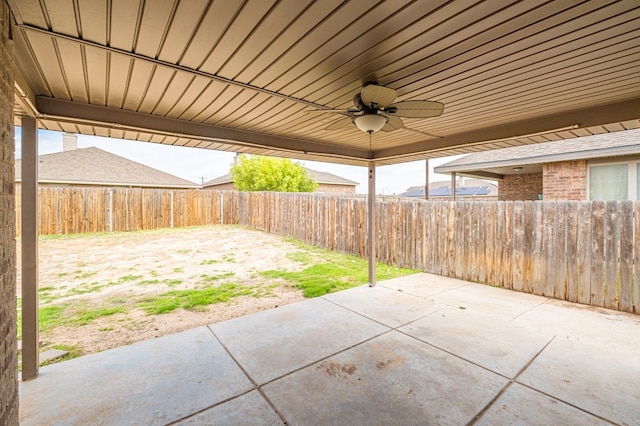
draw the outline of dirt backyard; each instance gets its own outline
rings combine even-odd
[[[43,348],[56,346],[73,350],[79,356],[232,318],[302,300],[302,291],[281,279],[265,277],[262,272],[271,270],[294,271],[305,267],[301,260],[311,258],[300,243],[270,234],[233,226],[215,226],[123,233],[53,237],[42,237],[39,247],[41,341]],[[18,298],[21,281],[18,266]]]

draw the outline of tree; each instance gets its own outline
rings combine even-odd
[[[303,166],[288,159],[259,156],[250,156],[240,155],[237,162],[231,169],[231,174],[233,178],[235,189],[242,191],[263,191],[286,192],[312,192],[316,189],[318,185],[308,174]]]

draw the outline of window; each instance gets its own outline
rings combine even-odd
[[[589,187],[589,200],[640,200],[640,162],[634,161],[621,163],[590,165],[588,181]]]

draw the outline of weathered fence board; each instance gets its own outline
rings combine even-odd
[[[457,201],[387,201],[378,201],[376,210],[377,258],[386,263],[550,297],[630,312],[640,312],[640,202],[629,201],[589,202],[539,201],[495,202]],[[40,234],[58,234],[139,230],[160,228],[217,224],[238,224],[273,233],[293,237],[308,243],[368,258],[367,200],[360,198],[338,197],[322,194],[241,193],[233,191],[177,190],[127,188],[40,187],[39,192]],[[17,229],[19,235],[21,219],[20,186],[16,189]]]

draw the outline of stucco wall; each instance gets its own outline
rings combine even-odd
[[[0,1],[0,425],[18,425],[18,392],[16,328],[16,262],[14,182],[14,137],[13,122],[14,46],[11,37],[11,25],[12,19],[5,1]]]
[[[344,185],[326,184],[320,183],[318,187],[315,192],[327,193],[342,194],[346,193],[349,194],[355,194],[355,186],[351,185]]]
[[[587,186],[587,164],[586,160],[569,161],[546,163],[543,166],[543,191],[545,200],[587,200],[586,190]]]
[[[525,173],[519,174],[508,175],[499,182],[498,195],[498,199],[507,201],[524,200],[537,200],[539,199],[538,195],[543,193],[543,180],[542,173]]]

